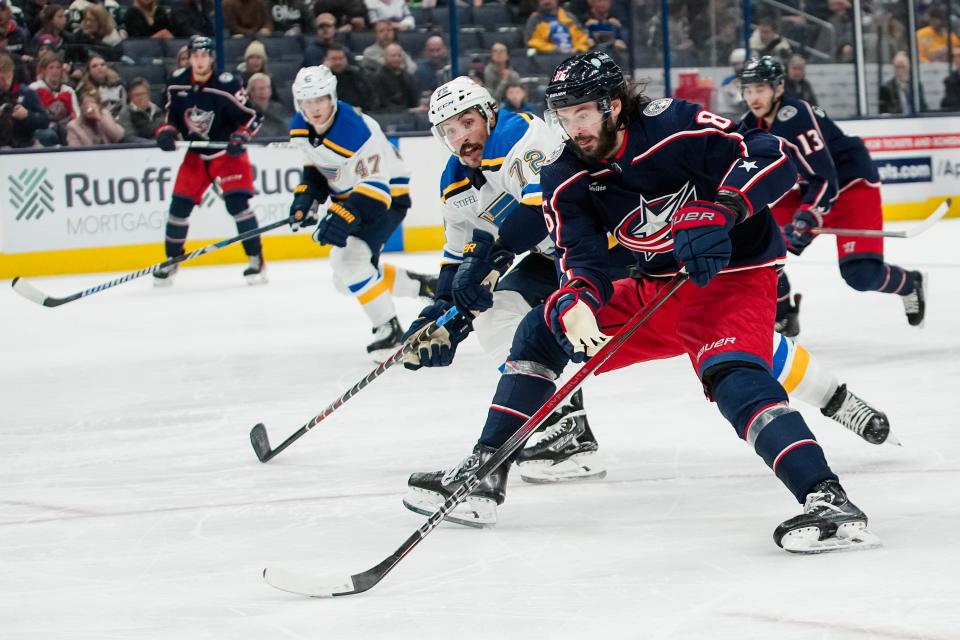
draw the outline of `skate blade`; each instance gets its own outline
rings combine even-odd
[[[495,525],[497,520],[495,502],[485,498],[474,498],[470,497],[445,517],[445,521],[474,528],[483,528]],[[443,502],[444,498],[438,494],[433,492],[415,489],[411,489],[403,499],[404,506],[415,513],[426,516],[432,516]]]
[[[788,533],[781,541],[782,548],[789,552],[799,554],[813,554],[842,551],[868,550],[883,546],[878,536],[866,530],[866,522],[853,522],[840,525],[834,535],[820,540],[820,529],[816,526],[805,527]]]
[[[577,455],[555,463],[545,460],[526,461],[518,464],[518,469],[523,481],[535,484],[548,484],[562,482],[589,480],[598,480],[606,477],[607,471],[595,462],[595,453],[586,453],[588,454]]]
[[[265,273],[259,273],[261,274],[244,275],[245,279],[248,285],[253,286],[269,283],[267,277]]]

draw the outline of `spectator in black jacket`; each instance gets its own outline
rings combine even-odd
[[[378,110],[385,112],[399,112],[419,106],[420,96],[413,76],[406,71],[404,53],[402,47],[397,43],[391,43],[384,48],[384,63],[373,79],[378,99]]]
[[[0,42],[5,46],[0,47],[0,51],[5,51],[11,58],[15,65],[15,80],[22,83],[28,83],[32,81],[33,77],[32,63],[33,59],[29,51],[30,35],[25,29],[17,25],[12,15],[12,8],[9,0],[0,0]]]
[[[898,114],[911,114],[915,112],[913,105],[913,88],[911,80],[911,69],[909,57],[905,51],[899,51],[894,56],[892,62],[895,76],[879,87],[879,113]],[[923,91],[921,84],[919,100],[921,113],[928,110]]]
[[[48,128],[49,120],[47,114],[36,93],[27,86],[14,81],[14,73],[15,67],[13,59],[8,54],[0,54],[0,148],[20,148],[36,146],[35,130]]]
[[[332,45],[328,47],[324,63],[337,78],[337,89],[338,99],[342,100],[365,111],[375,111],[377,107],[377,100],[376,96],[363,72],[358,68],[349,66],[344,47],[337,45]]]
[[[948,111],[960,111],[960,49],[953,49],[953,69],[949,75],[944,79],[944,95],[941,102],[941,109]]]
[[[807,80],[805,76],[806,61],[800,54],[792,54],[787,65],[787,76],[785,80],[784,90],[784,94],[790,97],[803,100],[813,105],[817,105],[817,100],[811,84]]]
[[[320,13],[314,20],[316,39],[306,47],[302,67],[317,66],[323,64],[328,45],[341,44],[337,38],[337,19],[332,13]],[[349,65],[354,66],[355,62],[353,55],[349,50],[345,50]]]
[[[344,32],[366,29],[367,10],[363,0],[315,0],[313,7],[314,16],[323,13],[330,13],[340,18],[338,31]]]
[[[213,0],[187,0],[183,2],[177,2],[171,12],[171,18],[175,37],[190,37],[196,35],[213,36]]]
[[[167,8],[159,5],[157,0],[134,0],[133,5],[128,8],[124,16],[124,21],[128,38],[173,38],[173,25],[170,14]]]

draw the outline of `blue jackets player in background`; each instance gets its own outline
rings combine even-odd
[[[797,164],[801,178],[799,187],[789,193],[772,207],[774,215],[783,228],[791,252],[799,255],[815,238],[811,230],[817,228],[880,230],[883,226],[880,180],[866,148],[859,137],[845,135],[820,107],[783,95],[785,74],[781,62],[769,56],[749,61],[740,75],[741,89],[750,111],[743,119],[742,129],[758,127],[781,138]],[[925,275],[919,271],[912,271],[884,262],[882,238],[837,235],[836,239],[840,272],[847,284],[858,291],[874,291],[901,296],[908,322],[912,326],[922,326],[925,312]],[[790,283],[782,272],[779,284],[778,329],[791,336],[799,332],[798,305],[790,305]]]
[[[184,140],[202,142],[207,141],[228,142],[226,149],[192,149],[187,152],[176,176],[166,227],[165,250],[168,258],[182,256],[189,226],[189,216],[214,180],[218,180],[227,210],[234,220],[239,234],[258,228],[258,221],[248,202],[254,193],[253,171],[245,146],[260,126],[260,117],[250,102],[239,78],[230,73],[215,74],[214,68],[213,39],[203,36],[194,36],[188,43],[189,66],[174,73],[167,88],[165,121],[157,130],[157,145],[165,151],[176,151],[175,141],[178,135]],[[242,242],[249,263],[243,274],[250,284],[265,282],[265,265],[259,236]],[[178,268],[177,264],[154,272],[154,284],[158,286],[170,285]]]
[[[486,461],[555,390],[555,381],[569,361],[581,362],[595,354],[605,341],[661,290],[670,277],[684,267],[692,281],[683,285],[602,368],[603,372],[650,360],[687,355],[706,392],[742,439],[749,443],[803,506],[805,512],[778,525],[773,538],[789,551],[810,552],[859,545],[864,548],[880,542],[866,531],[867,517],[850,502],[801,415],[790,406],[784,389],[771,375],[771,331],[776,307],[776,267],[786,258],[782,238],[768,207],[793,185],[797,172],[777,138],[756,130],[739,135],[729,121],[687,102],[664,99],[651,102],[626,84],[619,67],[604,53],[590,53],[571,57],[557,68],[546,91],[549,116],[570,139],[560,156],[540,170],[546,223],[560,253],[561,287],[521,321],[473,456]],[[607,233],[636,255],[635,276],[613,282],[607,276]],[[476,492],[502,503],[509,465],[505,464],[485,479]],[[658,398],[661,389],[637,389]]]
[[[303,153],[304,165],[301,183],[296,188],[290,212],[294,219],[293,230],[317,224],[312,238],[319,243],[331,245],[330,262],[338,291],[356,299],[372,324],[373,341],[367,347],[367,352],[380,362],[399,347],[403,331],[396,315],[393,296],[432,297],[437,279],[380,262],[382,247],[402,222],[410,206],[408,169],[375,120],[356,111],[353,106],[337,100],[337,78],[323,65],[300,69],[292,87],[296,110],[290,128],[291,143]],[[318,221],[317,207],[329,202]]]

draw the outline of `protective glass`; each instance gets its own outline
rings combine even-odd
[[[600,109],[596,102],[592,102],[555,109],[548,109],[545,113],[545,120],[552,129],[566,138],[574,138],[580,132],[585,132],[595,133],[604,118],[604,114]]]
[[[486,127],[486,121],[478,114],[472,114],[474,117],[466,118],[460,118],[460,114],[439,123],[432,128],[433,135],[452,153],[456,154],[459,150],[459,144],[464,138],[481,130]]]

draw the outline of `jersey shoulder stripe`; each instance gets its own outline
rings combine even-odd
[[[291,120],[289,134],[291,138],[301,137],[305,138],[309,138],[309,127],[304,117],[300,112],[296,112]]]
[[[323,140],[323,145],[343,157],[350,158],[369,140],[372,134],[367,124],[362,117],[352,106],[339,100],[337,114],[333,124]]]
[[[440,184],[440,190],[441,202],[446,202],[447,198],[452,197],[472,187],[471,181],[467,174],[467,169],[459,160],[455,155],[451,155],[448,160],[441,177]]]
[[[499,170],[508,154],[514,147],[527,133],[533,121],[533,117],[524,113],[501,112],[496,126],[490,135],[484,148],[483,158],[481,162],[481,169],[487,171],[495,171]]]

